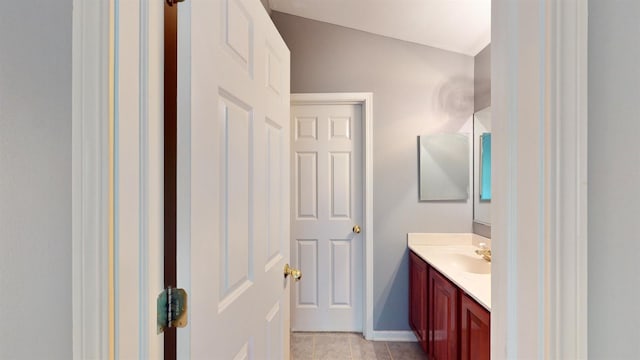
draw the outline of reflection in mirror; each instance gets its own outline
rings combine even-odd
[[[491,128],[491,107],[479,111],[474,114],[473,135],[473,199],[473,221],[488,225],[491,224]]]
[[[480,135],[480,172],[479,176],[480,186],[480,200],[482,201],[491,200],[491,133],[484,133]]]
[[[419,136],[420,158],[420,200],[424,201],[445,200],[467,200],[469,195],[469,137],[464,134],[435,134]]]

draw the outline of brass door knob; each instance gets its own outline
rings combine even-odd
[[[289,264],[285,264],[284,271],[284,277],[287,278],[290,274],[295,281],[299,281],[301,279],[302,275],[301,271],[290,267]]]
[[[361,229],[359,225],[355,225],[352,230],[353,230],[353,232],[357,234],[361,233]]]

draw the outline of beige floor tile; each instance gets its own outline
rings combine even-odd
[[[375,342],[365,340],[362,334],[352,333],[293,333],[291,336],[291,356],[293,360],[397,360],[421,360],[427,358],[418,344],[411,342]]]
[[[422,350],[418,343],[414,342],[391,342],[387,344],[391,355],[394,360],[423,360],[427,358],[425,353]]]
[[[317,333],[314,338],[315,343],[314,350],[313,359],[324,360],[348,360],[352,358],[349,340],[349,334],[341,333]]]
[[[312,359],[314,343],[314,334],[310,333],[292,333],[291,338],[291,360],[310,360]]]

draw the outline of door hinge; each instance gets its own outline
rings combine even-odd
[[[187,292],[183,289],[168,287],[159,294],[157,300],[157,330],[158,334],[162,333],[168,328],[181,328],[187,326]]]

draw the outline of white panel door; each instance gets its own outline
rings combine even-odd
[[[199,0],[180,3],[178,19],[178,240],[178,284],[189,293],[189,325],[178,331],[178,358],[185,359],[287,359],[289,355],[289,280],[283,277],[284,264],[289,262],[289,52],[259,0]]]
[[[362,105],[337,104],[333,105],[296,105],[292,107],[292,179],[293,183],[292,210],[293,235],[292,254],[294,265],[298,266],[303,274],[302,281],[294,288],[292,329],[296,331],[362,331],[363,248],[363,236],[352,231],[355,225],[361,225],[363,220],[362,133]]]

